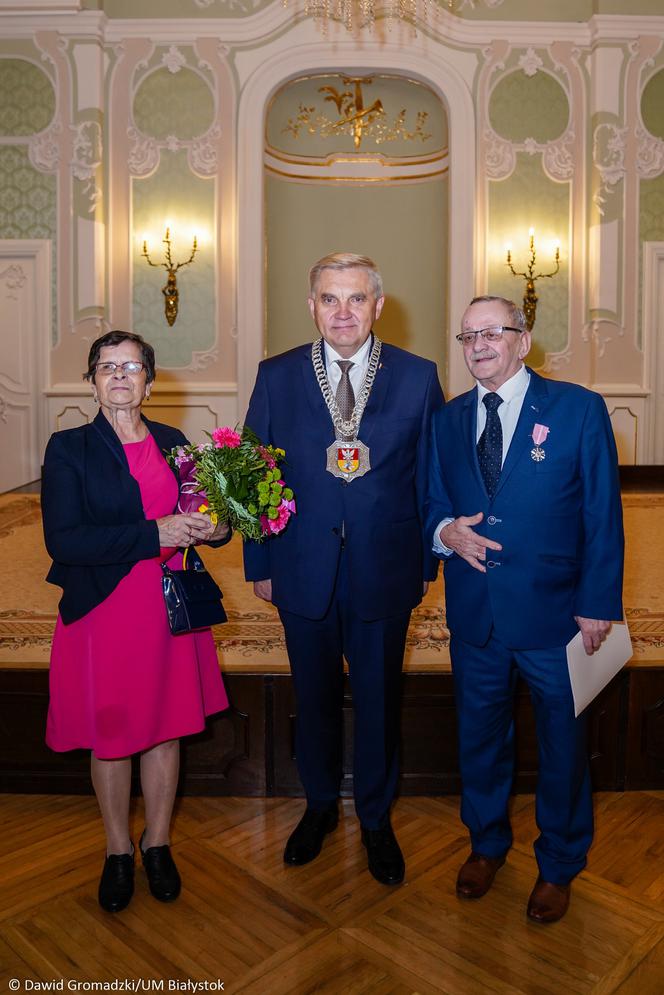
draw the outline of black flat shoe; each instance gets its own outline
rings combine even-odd
[[[143,836],[142,835],[139,847],[151,894],[158,900],[164,902],[174,901],[179,896],[181,889],[181,879],[171,854],[169,845],[154,846],[143,850],[142,845]]]
[[[373,830],[362,827],[362,842],[367,850],[369,869],[374,878],[382,884],[391,885],[399,884],[403,881],[405,873],[405,864],[403,856],[391,826],[389,824],[385,827]]]
[[[303,816],[287,841],[284,853],[284,863],[291,865],[303,865],[315,859],[320,853],[325,835],[337,828],[338,822],[338,811],[336,805],[332,808],[320,811],[307,808]]]
[[[114,854],[106,857],[98,889],[98,900],[101,907],[106,911],[113,913],[118,912],[127,907],[134,893],[134,854],[132,846],[132,853]]]

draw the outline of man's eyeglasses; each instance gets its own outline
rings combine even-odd
[[[498,325],[471,331],[465,331],[457,335],[456,338],[462,345],[469,346],[475,343],[477,336],[480,336],[484,341],[493,342],[501,340],[505,331],[512,331],[520,334],[523,330],[509,326]]]
[[[113,362],[104,362],[96,364],[95,371],[103,376],[110,375],[114,375],[119,368],[125,375],[135,375],[140,373],[146,367],[142,362],[128,361],[120,364]]]

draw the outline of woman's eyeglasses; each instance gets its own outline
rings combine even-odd
[[[112,362],[103,362],[96,364],[95,370],[97,374],[104,376],[109,375],[114,375],[119,368],[125,375],[135,375],[140,373],[146,367],[142,362],[128,361],[120,364]]]

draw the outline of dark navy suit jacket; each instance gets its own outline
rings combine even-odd
[[[484,646],[492,629],[505,646],[515,649],[538,649],[564,645],[579,631],[573,616],[612,620],[622,620],[623,530],[616,446],[605,402],[600,395],[574,384],[547,380],[530,371],[530,383],[493,500],[487,496],[476,454],[477,389],[455,398],[434,416],[426,520],[430,545],[437,525],[445,518],[484,512],[484,519],[474,530],[502,544],[502,552],[487,551],[487,574],[482,574],[455,553],[445,562],[447,622],[452,634],[473,645]],[[549,427],[542,461],[532,459],[534,424]]]
[[[59,607],[62,619],[67,624],[83,616],[107,597],[137,561],[159,556],[160,546],[156,521],[145,519],[138,482],[131,475],[121,442],[105,416],[100,411],[91,424],[55,433],[50,439],[45,453],[42,483],[42,511],[46,548],[54,561],[46,580],[64,589]],[[165,451],[188,442],[180,430],[143,418],[161,451]]]
[[[345,527],[345,550],[352,601],[361,620],[375,620],[410,611],[421,600],[423,580],[436,577],[437,561],[424,546],[422,526],[431,414],[444,403],[434,363],[384,343],[374,385],[362,419],[359,437],[370,449],[371,471],[348,484],[326,471],[326,448],[335,440],[334,428],[313,371],[310,344],[261,362],[245,422],[265,441],[286,450],[284,477],[294,491],[297,508],[284,533],[262,543],[245,543],[245,573],[248,580],[272,579],[273,602],[281,609],[311,619],[324,617],[333,595],[341,545],[341,525]]]

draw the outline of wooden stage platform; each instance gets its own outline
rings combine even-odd
[[[213,632],[233,708],[210,721],[205,731],[183,743],[182,790],[186,794],[281,796],[300,794],[293,749],[294,701],[282,630],[275,609],[255,599],[242,576],[240,542],[235,539],[225,548],[205,552],[206,563],[222,586],[229,622]],[[90,791],[87,752],[54,755],[44,746],[43,735],[48,694],[48,658],[60,591],[43,581],[50,562],[43,546],[39,500],[35,494],[8,494],[0,499],[0,791],[85,793]],[[625,606],[634,646],[633,659],[590,708],[590,743],[594,784],[600,790],[664,788],[664,468],[627,468],[623,492],[627,544]],[[442,579],[438,580],[411,619],[404,678],[401,793],[405,795],[440,795],[459,791],[454,703],[443,602]],[[527,689],[520,688],[517,704],[517,791],[532,791],[536,778],[536,745]],[[352,710],[348,686],[345,705],[345,794],[351,794]]]

